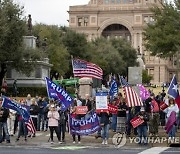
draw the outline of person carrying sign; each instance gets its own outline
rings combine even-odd
[[[122,99],[118,106],[117,121],[117,128],[116,132],[125,133],[126,131],[126,121],[127,117],[126,116],[126,112],[128,109],[128,108],[125,102],[125,99]]]
[[[102,144],[106,144],[107,145],[108,144],[109,132],[109,128],[110,120],[109,119],[111,115],[109,112],[109,111],[105,112],[101,112],[99,115],[100,119],[100,125],[102,129],[102,140],[103,138]]]
[[[27,126],[21,114],[20,116],[20,113],[17,113],[18,119],[18,135],[16,139],[16,141],[19,141],[21,135],[25,136],[24,137],[24,140],[26,143],[27,139],[28,131]],[[25,100],[21,100],[20,102],[22,106],[26,107],[26,105],[24,104],[26,104]]]
[[[10,143],[10,136],[8,130],[7,123],[7,119],[9,115],[9,110],[5,108],[2,107],[2,102],[0,99],[0,143],[4,142],[3,141],[3,135],[2,134],[4,129],[4,131],[6,139],[6,143]]]
[[[135,116],[138,117],[142,120],[144,120],[144,122],[137,127],[137,129],[139,140],[139,144],[143,143],[143,140],[145,145],[147,144],[147,121],[149,121],[149,117],[147,113],[145,111],[144,107],[141,107],[140,112]]]
[[[147,100],[151,101],[149,102],[151,106],[151,109],[149,115],[150,115],[149,120],[149,135],[152,136],[158,136],[158,129],[160,116],[159,113],[159,106],[157,101],[156,100],[155,95],[151,95],[151,97]]]
[[[80,120],[81,119],[81,115],[78,115],[76,114],[77,102],[78,101],[74,100],[74,105],[71,110],[71,113],[75,119],[79,119]],[[77,143],[76,142],[76,135],[75,134],[72,134],[73,140],[73,144]],[[80,143],[81,139],[81,136],[79,135],[77,135],[78,137],[78,142],[80,145],[81,141]]]

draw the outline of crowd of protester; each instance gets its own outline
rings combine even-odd
[[[134,135],[140,137],[139,144],[142,144],[142,137],[145,144],[149,143],[144,139],[148,136],[158,136],[159,125],[163,126],[167,123],[172,111],[174,111],[175,115],[178,120],[174,123],[171,131],[169,132],[168,137],[175,137],[176,133],[176,130],[179,125],[178,121],[180,117],[179,110],[174,100],[175,99],[165,97],[165,93],[159,93],[156,97],[151,91],[151,96],[143,102],[144,106],[143,107],[137,106],[132,107],[128,107],[125,99],[121,93],[120,93],[112,99],[108,96],[108,103],[112,104],[118,108],[118,112],[112,114],[108,112],[102,112],[98,113],[99,121],[101,129],[100,128],[95,137],[102,137],[102,144],[108,144],[110,128],[113,132],[125,134],[128,136]],[[87,94],[85,99],[81,99],[78,95],[74,100],[74,104],[73,102],[68,110],[62,112],[61,105],[52,99],[49,100],[48,98],[39,96],[32,98],[30,94],[28,94],[26,99],[16,100],[15,98],[12,100],[19,103],[30,107],[30,115],[33,121],[35,127],[37,131],[48,131],[49,129],[50,135],[49,141],[53,144],[54,140],[53,135],[54,131],[55,131],[59,143],[65,143],[66,136],[66,132],[69,131],[68,122],[68,114],[70,113],[74,118],[79,119],[86,118],[87,115],[82,115],[76,114],[76,110],[77,106],[87,106],[89,114],[92,110],[96,110],[95,99],[96,98],[92,98]],[[13,110],[4,108],[0,105],[0,143],[5,142],[10,143],[10,137],[15,135],[17,133],[16,141],[19,141],[20,137],[24,137],[24,140],[27,141],[28,137],[36,137],[36,133],[32,134],[28,133],[27,127],[21,116]],[[169,106],[164,111],[160,110],[157,112],[152,111],[152,100],[155,100],[159,107],[160,102],[164,101]],[[144,122],[136,128],[133,128],[130,120],[137,116],[144,120]],[[72,137],[72,143],[81,143],[81,136],[73,134]],[[1,99],[0,103],[2,103]]]

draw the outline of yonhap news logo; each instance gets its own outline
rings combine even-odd
[[[112,143],[114,144],[115,148],[119,148],[125,145],[126,143],[131,144],[142,144],[140,143],[149,144],[154,144],[154,146],[158,145],[159,144],[180,144],[180,138],[178,137],[157,137],[159,136],[155,137],[144,137],[146,138],[140,137],[130,137],[126,138],[126,134],[125,134],[118,133],[114,135],[112,139]]]
[[[118,133],[114,135],[112,139],[112,143],[114,144],[115,148],[119,148],[125,145],[127,140],[126,138],[126,134],[125,134]]]

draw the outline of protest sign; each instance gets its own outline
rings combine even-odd
[[[138,127],[140,125],[145,121],[139,117],[135,117],[130,121],[133,127],[134,128]]]
[[[168,106],[166,103],[162,102],[160,104],[160,108],[161,110],[165,110]]]
[[[87,119],[80,120],[76,119],[71,116],[69,118],[69,122],[70,130],[71,134],[83,135],[87,135],[92,134],[99,130],[100,129],[98,117],[96,113],[95,112],[90,114],[92,115]]]
[[[96,93],[96,112],[107,112],[108,110],[107,95],[107,93]]]
[[[77,106],[76,109],[76,114],[86,114],[88,110],[87,106]]]
[[[108,104],[108,111],[113,114],[117,114],[118,111],[118,107],[110,104]]]

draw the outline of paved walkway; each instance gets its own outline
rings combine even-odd
[[[66,143],[62,144],[59,144],[57,140],[57,138],[54,133],[54,144],[50,144],[52,143],[48,142],[49,138],[49,131],[45,132],[41,131],[39,131],[36,133],[36,137],[30,138],[28,138],[27,142],[25,142],[23,137],[22,136],[18,142],[15,142],[16,136],[11,137],[11,142],[10,144],[4,143],[0,144],[2,146],[13,146],[18,147],[20,146],[37,147],[47,148],[54,147],[54,148],[59,147],[70,146],[81,147],[83,146],[91,148],[97,148],[101,147],[114,148],[115,146],[112,141],[113,137],[116,133],[115,133],[110,130],[110,137],[108,141],[109,144],[107,145],[103,145],[101,144],[102,140],[101,138],[95,139],[95,134],[87,136],[83,136],[80,144],[77,143],[73,144],[72,140],[72,136],[68,133],[66,133],[66,139],[65,137]],[[155,146],[166,147],[170,145],[166,142],[168,141],[163,141],[163,143],[161,143],[162,139],[161,141],[162,137],[164,140],[167,136],[167,135],[162,127],[160,127],[158,137],[154,137],[154,141],[156,138],[156,142],[152,144],[153,143],[150,143],[147,145],[146,146],[151,147],[157,147]],[[138,145],[137,142],[134,142],[136,136],[132,136],[129,138],[128,136],[126,139],[126,144],[120,148],[126,148],[133,147],[140,148],[145,146],[145,145]],[[177,135],[177,136],[179,139],[179,144],[180,142],[180,130],[178,130]]]

